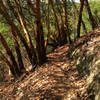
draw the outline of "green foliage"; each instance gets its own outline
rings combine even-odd
[[[91,1],[89,2],[91,10],[94,17],[95,17],[96,20],[98,20],[97,16],[100,16],[100,1]],[[88,18],[88,15],[86,9],[84,9],[84,11],[83,11],[83,19],[86,25],[88,33],[89,31],[91,31],[91,26],[89,22],[89,18]],[[97,13],[97,16],[96,15],[95,13]],[[100,18],[100,17],[99,18]],[[99,23],[99,22],[98,23]]]
[[[5,33],[8,32],[8,26],[5,24],[1,22],[0,23],[0,31],[1,33]]]
[[[9,32],[9,27],[7,26],[8,25],[2,22],[0,22],[0,33],[2,33],[2,34],[5,38],[9,46],[12,47],[13,46],[13,42],[11,36],[11,34]],[[0,45],[0,49],[3,49],[2,46],[3,45]]]
[[[43,3],[41,7],[42,19],[43,29],[45,34],[43,35],[46,37],[48,33],[47,27],[47,23],[44,21],[47,21],[47,16],[48,12],[49,12],[50,26],[50,32],[51,34],[55,34],[56,30],[55,23],[54,15],[51,9],[52,9],[50,5],[49,11],[48,10],[48,5],[44,3]],[[69,16],[68,14],[69,24],[69,30],[72,40],[75,37],[77,25],[78,18],[75,14],[75,10],[70,0],[68,0],[68,6],[67,4],[68,10],[68,12]],[[0,17],[0,31],[6,39],[7,42],[10,47],[13,47],[13,41],[11,37],[11,34],[9,32],[9,26],[8,28],[7,24],[5,24],[3,19],[1,15]],[[97,20],[99,23],[98,17],[97,19],[97,15],[99,18],[100,14],[100,1],[90,1],[90,3],[89,1],[92,12],[94,16],[94,18],[95,16]],[[60,16],[61,12],[63,16],[62,10],[63,6],[63,4],[55,4],[55,8],[54,6],[59,22],[60,24],[61,22],[61,14]],[[90,26],[88,15],[86,9],[84,9],[83,14],[83,21],[85,22],[88,33],[91,29],[91,24]],[[23,10],[26,15],[25,17],[29,22],[31,26],[34,24],[35,24],[34,21],[34,17],[33,17],[27,13],[31,13],[24,9]],[[81,35],[85,34],[84,33],[82,26],[81,29]],[[79,3],[76,3],[76,5],[78,8],[78,10],[80,6]],[[34,29],[31,27],[29,27],[29,30],[31,30],[30,33],[32,33],[31,31]],[[35,41],[33,37],[32,38],[34,42],[35,45]],[[0,48],[2,47],[0,44]],[[47,49],[50,50],[52,49]]]

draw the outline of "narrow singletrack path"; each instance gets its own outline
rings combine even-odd
[[[87,88],[86,81],[86,77],[81,75],[78,71],[76,65],[76,61],[74,60],[69,59],[69,58],[67,55],[70,45],[65,45],[63,46],[58,48],[54,50],[54,52],[47,55],[48,59],[48,63],[47,61],[43,66],[37,68],[35,72],[29,73],[25,78],[18,81],[19,82],[14,82],[9,84],[4,87],[0,88],[0,100],[88,100],[84,98],[87,97],[87,92],[86,94]],[[85,40],[83,36],[83,40],[79,39],[81,40],[78,42]],[[91,41],[90,43],[92,43]]]

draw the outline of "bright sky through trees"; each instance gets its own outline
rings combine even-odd
[[[75,2],[79,2],[81,0],[75,0]]]

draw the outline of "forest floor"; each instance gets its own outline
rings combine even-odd
[[[37,68],[35,72],[31,72],[18,80],[19,81],[13,82],[9,82],[5,84],[5,83],[0,84],[0,100],[93,100],[91,99],[87,99],[88,97],[87,91],[88,87],[87,83],[86,85],[86,81],[87,77],[85,75],[81,75],[76,66],[76,61],[68,58],[70,57],[68,55],[70,48],[71,48],[75,45],[84,45],[84,41],[85,42],[89,41],[90,36],[97,33],[94,32],[95,33],[91,32],[93,33],[88,33],[92,35],[90,35],[84,36],[77,41],[76,43],[71,45],[72,46],[68,45],[67,44],[54,50],[55,51],[47,55],[48,59],[48,62],[47,62],[43,65],[42,66]],[[97,37],[100,44],[100,29],[97,31],[99,38],[96,36],[96,38],[92,41],[94,41]],[[94,38],[94,36],[92,37]]]

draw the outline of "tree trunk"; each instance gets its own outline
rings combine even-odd
[[[95,29],[98,25],[92,14],[88,1],[89,0],[85,0],[85,4],[89,17],[90,22],[92,26],[92,29]]]
[[[8,55],[9,56],[13,66],[12,70],[11,70],[13,75],[15,76],[13,77],[19,77],[21,73],[20,74],[20,69],[19,71],[18,65],[13,54],[8,45],[4,38],[1,34],[0,32],[0,40]]]
[[[76,11],[76,17],[78,15],[79,17],[79,12],[76,5],[75,4],[74,0],[72,0],[73,5]],[[82,18],[82,24],[84,32],[87,33],[87,29],[85,24]]]
[[[36,41],[36,48],[37,52],[38,62],[39,65],[43,64],[46,60],[47,58],[46,57],[46,53],[45,42],[44,38],[43,29],[41,21],[41,17],[40,6],[40,0],[36,0],[36,6],[35,4],[36,7],[33,6],[35,5],[33,5],[31,0],[28,0],[27,2],[29,6],[35,15],[36,29],[36,33],[35,37]]]
[[[46,60],[46,54],[45,43],[44,38],[43,29],[41,21],[41,17],[40,6],[40,0],[36,0],[36,13],[37,11],[36,16],[36,47],[38,55],[38,59],[39,65],[43,64]]]
[[[2,58],[3,60],[8,66],[10,70],[12,75],[16,78],[17,77],[14,67],[8,59],[2,52],[1,50],[0,52],[1,56],[1,60]]]
[[[28,30],[24,16],[24,15],[21,8],[20,3],[20,1],[16,0],[15,0],[17,7],[17,12],[16,13],[18,14],[19,22],[21,25],[26,36],[26,38],[29,44],[30,51],[32,55],[32,59],[34,62],[35,65],[37,62],[37,58],[36,54],[33,43],[32,44],[32,40]],[[33,68],[34,70],[34,65]]]
[[[13,32],[15,32],[13,28],[12,31],[12,33],[14,41],[14,44],[17,56],[18,66],[18,67],[21,72],[22,75],[24,71],[25,73],[25,70],[23,62],[21,53],[20,46],[17,39],[17,35],[15,36],[16,33]]]
[[[64,8],[65,13],[64,11],[65,15],[65,20],[66,32],[66,36],[67,38],[66,43],[68,40],[68,43],[71,43],[72,42],[70,36],[69,28],[68,15],[68,11],[67,4],[68,0],[63,0]]]
[[[45,42],[45,44],[46,50],[48,45],[49,40],[48,40],[50,37],[50,7],[49,3],[50,5],[49,1],[50,0],[48,0],[48,4],[47,7],[48,5],[47,9],[48,11],[47,16],[46,20],[47,18],[46,23],[48,32],[47,35]]]
[[[82,19],[82,15],[84,4],[84,0],[80,0],[80,8],[78,21],[77,28],[77,38],[81,37],[80,36],[81,25]]]
[[[56,41],[57,39],[58,45],[60,45],[61,41],[61,31],[59,25],[58,18],[56,12],[54,8],[53,0],[49,0],[50,3],[54,14],[55,21],[57,32],[55,36]]]
[[[13,35],[16,36],[18,36],[23,44],[24,44],[24,46],[28,55],[30,61],[33,66],[35,66],[33,65],[37,63],[31,58],[33,58],[33,54],[34,53],[30,52],[30,49],[25,39],[20,32],[18,28],[17,26],[16,28],[16,26],[11,19],[7,11],[7,10],[2,1],[0,3],[0,12],[6,20],[7,23],[11,28],[12,29],[15,31]]]

